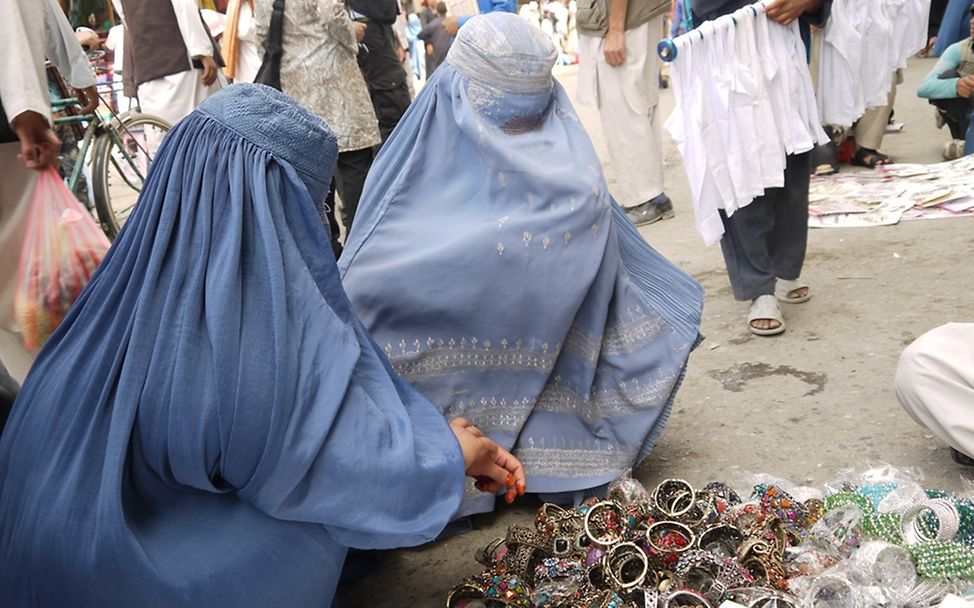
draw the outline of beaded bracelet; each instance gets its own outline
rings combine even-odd
[[[903,513],[901,524],[901,531],[904,541],[910,545],[935,540],[942,541],[952,539],[957,533],[960,523],[960,516],[953,502],[944,498],[939,498],[919,503],[910,508]],[[921,516],[926,513],[930,513],[935,516],[934,521]]]
[[[936,541],[910,546],[908,549],[915,562],[917,571],[922,577],[939,580],[974,579],[974,552],[963,544],[951,541]]]

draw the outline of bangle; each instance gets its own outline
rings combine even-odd
[[[647,556],[639,546],[630,542],[622,542],[613,546],[603,559],[604,569],[610,580],[614,583],[615,587],[627,590],[643,585],[649,571],[649,562]]]
[[[668,479],[663,481],[658,485],[653,494],[653,500],[657,509],[665,516],[671,518],[677,518],[689,512],[696,502],[696,494],[692,486],[687,481],[678,479]]]
[[[924,542],[950,540],[957,534],[960,524],[960,515],[952,501],[942,498],[938,498],[916,504],[905,511],[902,516],[900,529],[904,540],[909,546]]]
[[[622,540],[625,530],[625,513],[621,506],[612,501],[602,501],[590,507],[585,513],[583,523],[584,531],[592,543],[603,546],[609,546]]]
[[[739,528],[729,524],[718,524],[708,528],[700,534],[697,540],[697,547],[702,550],[710,552],[723,557],[735,557],[741,544],[744,542],[744,535]]]
[[[963,544],[951,541],[937,541],[919,544],[907,548],[915,562],[917,571],[921,577],[940,580],[950,580],[974,577],[974,553]]]

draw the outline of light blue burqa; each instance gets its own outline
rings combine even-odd
[[[393,374],[350,307],[339,282],[326,231],[313,202],[324,200],[337,154],[336,138],[322,122],[280,93],[260,85],[233,85],[207,100],[168,134],[155,160],[136,209],[95,276],[34,363],[0,442],[0,607],[192,607],[329,608],[347,547],[378,548],[416,544],[437,536],[461,502],[464,462],[457,442],[436,408]]]
[[[604,484],[647,457],[663,430],[692,347],[697,343],[702,303],[702,287],[645,243],[610,195],[595,151],[562,87],[550,75],[557,52],[546,36],[515,15],[493,13],[473,18],[461,29],[446,61],[418,96],[374,162],[340,266],[351,302],[397,371],[437,405],[446,417],[464,415],[522,460],[528,479],[528,492],[574,492]],[[493,509],[493,497],[470,493],[460,514]]]

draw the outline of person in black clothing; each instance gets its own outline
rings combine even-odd
[[[427,79],[431,78],[434,71],[443,63],[452,44],[453,38],[447,31],[444,25],[447,9],[445,2],[438,2],[437,7],[437,17],[423,28],[418,37],[426,43],[428,60]]]
[[[19,386],[15,380],[11,377],[0,361],[0,432],[2,432],[13,406],[13,404],[19,392]]]
[[[785,331],[784,323],[776,300],[798,304],[810,298],[809,289],[799,278],[806,252],[808,225],[808,205],[810,162],[809,153],[787,156],[784,187],[769,189],[761,196],[729,217],[721,211],[725,234],[720,242],[733,291],[738,300],[751,300],[755,318],[749,320],[749,329],[757,335],[771,335]],[[808,44],[811,26],[823,27],[830,16],[832,0],[777,0],[766,8],[767,18],[786,26],[799,19],[802,35]],[[751,4],[750,0],[694,0],[692,12],[693,25],[699,27],[704,21],[714,19]],[[757,316],[759,297],[765,304],[770,296],[777,313],[767,317]]]
[[[367,50],[359,53],[358,59],[367,83],[381,135],[382,143],[386,141],[404,114],[411,101],[406,73],[397,51],[398,44],[393,26],[399,13],[398,0],[351,0],[352,9],[368,18],[363,43]]]

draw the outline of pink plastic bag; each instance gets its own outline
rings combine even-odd
[[[27,348],[40,348],[54,331],[91,277],[110,246],[110,242],[88,212],[77,200],[54,169],[48,168],[40,173],[31,203],[24,241],[20,258],[15,295],[15,314]]]

